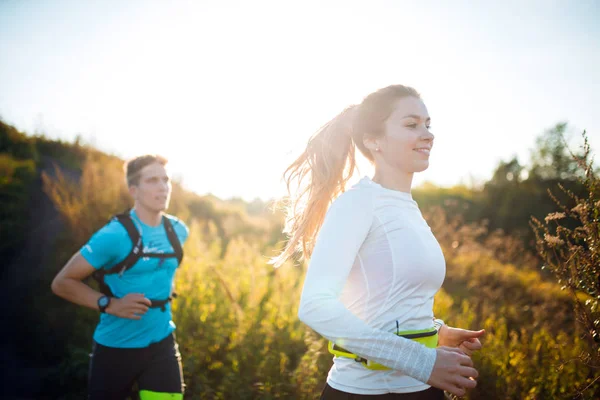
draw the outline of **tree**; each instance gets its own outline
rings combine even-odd
[[[575,180],[580,172],[577,160],[585,155],[580,154],[575,158],[571,156],[565,137],[568,127],[566,122],[556,124],[553,128],[547,130],[540,136],[536,140],[536,148],[532,151],[531,156],[532,165],[529,172],[530,176],[535,176],[545,180],[551,180],[555,179],[566,180]]]

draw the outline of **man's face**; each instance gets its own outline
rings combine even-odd
[[[139,173],[140,175],[138,184],[130,186],[130,192],[138,206],[142,206],[150,211],[158,212],[166,210],[169,205],[172,187],[171,182],[165,167],[161,164],[157,162],[148,165],[141,169]]]

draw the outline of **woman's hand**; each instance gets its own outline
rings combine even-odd
[[[457,396],[464,396],[466,393],[466,389],[471,389],[475,387],[478,374],[477,370],[473,368],[473,363],[470,357],[458,348],[452,347],[438,347],[436,350],[436,359],[433,370],[427,383],[432,386],[449,392]]]
[[[445,346],[458,348],[463,351],[466,355],[471,356],[473,352],[482,348],[482,344],[478,339],[485,334],[485,330],[474,331],[451,327],[443,324],[438,333],[438,346]]]

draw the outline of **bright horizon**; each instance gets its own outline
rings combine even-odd
[[[413,86],[421,93],[430,113],[436,138],[429,170],[415,176],[414,187],[427,180],[441,187],[488,180],[499,162],[517,155],[521,163],[527,163],[536,137],[559,122],[568,121],[575,141],[586,128],[595,154],[600,150],[600,26],[600,2],[537,1],[470,4],[466,2],[358,1],[303,2],[298,6],[285,6],[283,2],[147,1],[108,2],[48,1],[28,2],[5,0],[0,5],[0,119],[30,134],[42,132],[52,138],[72,141],[78,135],[103,151],[126,158],[145,153],[161,153],[170,159],[171,171],[188,188],[200,194],[211,193],[222,198],[266,199],[283,194],[282,173],[318,128],[346,107],[378,88],[396,83]]]

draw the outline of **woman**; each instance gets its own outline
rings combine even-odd
[[[445,261],[440,247],[410,194],[413,174],[427,169],[434,137],[430,130],[430,116],[418,93],[411,87],[393,85],[370,94],[359,104],[348,108],[319,130],[310,140],[305,151],[283,174],[289,189],[294,182],[298,185],[296,194],[288,205],[286,232],[290,235],[286,248],[273,263],[279,265],[299,250],[310,260],[300,302],[299,319],[330,341],[330,350],[335,356],[321,399],[357,399],[375,396],[388,399],[442,399],[443,389],[460,397],[476,385],[477,372],[470,357],[471,352],[482,348],[479,339],[485,331],[471,331],[448,327],[433,317],[433,296],[441,287],[445,274]],[[375,173],[372,179],[365,177],[345,192],[345,186],[355,169],[355,146],[374,164]]]

